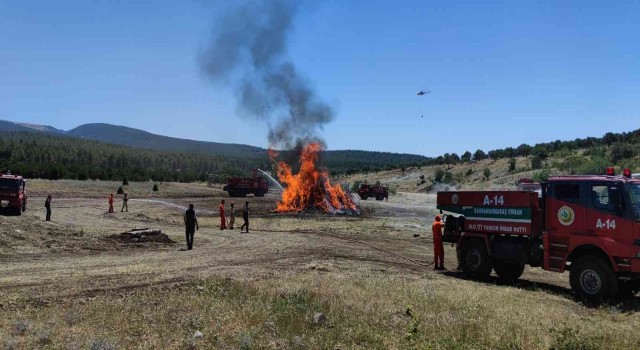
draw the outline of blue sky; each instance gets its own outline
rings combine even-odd
[[[316,1],[297,16],[290,38],[290,57],[322,97],[337,107],[338,117],[321,132],[330,149],[357,149],[413,153],[434,156],[447,152],[500,148],[528,143],[570,139],[640,129],[640,43],[638,38],[640,3],[592,1],[395,1]],[[219,7],[206,1],[56,1],[0,1],[0,119],[46,124],[65,129],[92,122],[105,122],[144,129],[158,134],[208,141],[241,143],[267,147],[266,125],[238,116],[230,88],[205,80],[197,64],[197,53],[205,47]],[[416,97],[419,89],[431,89],[431,95]]]

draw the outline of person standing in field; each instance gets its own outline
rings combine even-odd
[[[49,194],[45,201],[46,215],[46,221],[51,221],[51,206],[52,196]]]
[[[220,230],[223,230],[227,228],[226,223],[226,215],[225,204],[225,200],[223,199],[219,207],[220,223]]]
[[[196,213],[194,209],[194,204],[189,204],[189,209],[186,210],[183,219],[185,224],[186,232],[187,249],[192,251],[193,245],[194,235],[196,230],[199,230],[199,227]]]
[[[232,230],[234,229],[235,217],[234,210],[234,202],[231,202],[230,206],[229,219],[229,229]]]
[[[247,200],[242,210],[243,220],[244,222],[242,226],[241,227],[241,234],[246,226],[246,233],[249,233],[249,203]]]
[[[121,211],[122,212],[126,210],[127,213],[128,211],[128,202],[129,198],[128,197],[128,193],[125,192],[124,195],[123,199],[123,203]]]
[[[114,197],[113,193],[111,193],[108,198],[109,208],[108,213],[114,213],[114,206],[113,208],[114,202]]]
[[[445,270],[444,263],[444,253],[442,237],[442,229],[444,225],[441,221],[440,215],[436,215],[435,220],[432,225],[433,240],[434,254],[434,270]]]

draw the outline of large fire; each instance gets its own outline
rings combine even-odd
[[[277,212],[296,212],[314,209],[327,213],[359,213],[359,209],[349,194],[344,191],[340,185],[330,185],[328,173],[317,168],[318,155],[322,148],[319,143],[310,143],[303,148],[300,158],[300,169],[297,174],[293,174],[291,168],[282,161],[277,161],[277,175],[280,181],[285,187],[281,200],[277,204]],[[269,150],[270,157],[274,160],[278,155],[276,151]]]

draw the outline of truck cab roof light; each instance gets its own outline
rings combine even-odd
[[[625,168],[623,171],[623,177],[627,178],[631,178],[631,172],[629,168]]]
[[[606,170],[606,175],[609,176],[613,176],[615,175],[615,171],[614,167],[607,167]]]

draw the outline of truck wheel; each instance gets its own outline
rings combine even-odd
[[[497,259],[494,263],[494,270],[498,276],[499,280],[504,283],[508,283],[510,284],[516,281],[522,274],[525,268],[524,264],[512,263],[505,262]]]
[[[488,278],[493,267],[493,261],[489,256],[484,241],[475,239],[465,242],[462,251],[462,269],[468,277],[475,279],[484,280]]]
[[[27,210],[27,203],[28,202],[24,201],[22,206],[22,210],[23,212]]]
[[[581,257],[572,264],[570,271],[570,281],[571,287],[577,298],[590,305],[598,305],[610,302],[615,298],[618,287],[618,282],[613,270],[608,262],[597,256],[591,255],[586,255]]]
[[[22,206],[19,206],[15,211],[16,215],[21,216],[22,214]]]
[[[361,200],[367,200],[368,196],[366,195],[361,195],[360,198],[361,196]]]
[[[376,195],[375,198],[376,200],[381,201],[385,198],[382,196]]]

